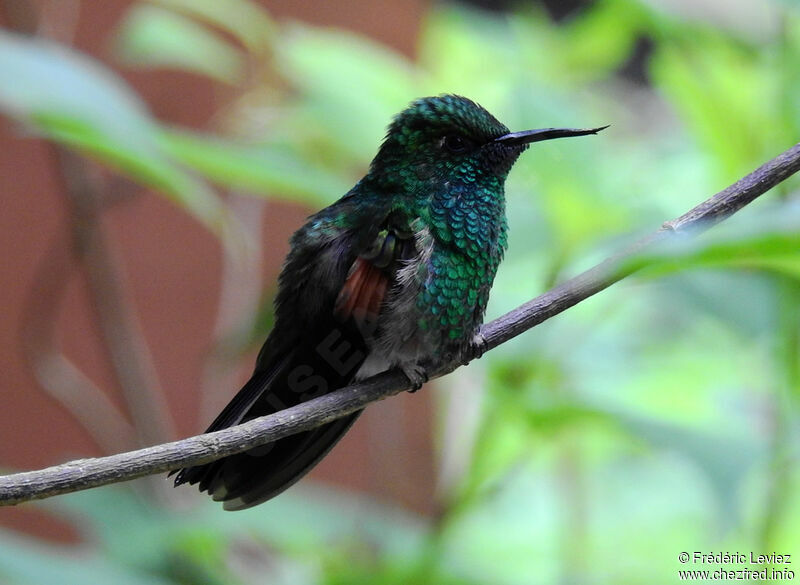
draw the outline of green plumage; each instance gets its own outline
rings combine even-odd
[[[510,148],[492,144],[492,140],[508,133],[508,129],[485,110],[468,99],[457,96],[443,96],[416,101],[394,120],[368,174],[353,190],[384,194],[390,198],[395,209],[402,210],[412,221],[415,230],[428,229],[425,246],[430,246],[431,254],[416,273],[420,288],[415,301],[417,327],[427,339],[434,358],[460,352],[481,323],[493,280],[507,244],[503,182],[512,164],[524,149],[524,145]],[[464,152],[455,152],[444,143],[450,136],[457,136]]]
[[[468,350],[483,318],[493,281],[507,245],[504,182],[510,168],[531,141],[593,133],[598,130],[551,129],[513,133],[476,103],[459,96],[448,95],[417,100],[395,118],[366,176],[338,201],[314,215],[291,238],[291,248],[280,277],[274,328],[260,352],[253,376],[209,427],[209,432],[282,409],[393,367],[401,368],[416,389],[427,379],[427,371],[439,362],[460,357]],[[350,426],[357,414],[214,463],[181,470],[175,482],[196,484],[230,509],[241,509],[263,502],[290,486],[314,466]]]

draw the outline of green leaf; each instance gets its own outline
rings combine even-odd
[[[45,137],[78,149],[108,164],[145,185],[159,190],[214,229],[219,229],[224,218],[221,203],[208,187],[175,164],[160,146],[158,127],[136,95],[114,74],[86,56],[51,42],[0,32],[0,78],[14,81],[0,84],[0,111],[23,123]]]
[[[338,176],[315,167],[297,157],[287,150],[282,150],[274,146],[238,143],[205,135],[185,131],[171,130],[163,133],[161,137],[164,148],[173,156],[184,164],[202,173],[211,180],[227,187],[265,195],[278,196],[315,205],[327,204],[346,193],[350,186]]]
[[[266,50],[271,43],[276,33],[276,26],[266,11],[256,3],[249,0],[151,0],[155,3],[172,10],[186,14],[220,28],[238,39],[253,52],[260,53]]]
[[[566,23],[565,35],[560,39],[560,47],[570,75],[582,74],[585,79],[600,79],[606,77],[628,59],[637,37],[642,34],[643,25],[651,19],[646,6],[639,2],[627,0],[607,0],[598,3],[593,10],[586,11],[573,20]]]
[[[621,431],[644,441],[654,448],[674,452],[691,461],[704,476],[717,494],[721,506],[719,518],[722,524],[728,524],[737,512],[736,497],[738,486],[762,454],[760,449],[744,439],[728,434],[711,434],[702,429],[643,416],[633,412],[616,411],[603,406],[580,402],[565,402],[542,405],[526,408],[526,418],[537,432],[553,433],[569,429],[584,429],[590,425],[597,425],[610,430]]]
[[[91,584],[138,585],[168,585],[167,581],[149,573],[119,566],[84,547],[68,547],[44,544],[21,536],[0,531],[0,575],[4,581],[22,585],[84,585]]]
[[[784,93],[773,70],[763,66],[758,52],[710,28],[694,27],[673,33],[659,43],[652,58],[651,75],[656,87],[668,96],[672,105],[709,154],[713,154],[725,180],[733,180],[772,154],[772,145],[777,142],[790,143],[795,139],[788,120],[782,118],[780,96]],[[772,67],[778,71],[782,66],[777,64]],[[790,61],[782,67],[791,67]]]
[[[376,42],[347,32],[307,27],[298,25],[291,28],[277,48],[277,63],[282,73],[301,93],[302,116],[293,120],[295,124],[309,126],[311,131],[331,142],[337,150],[357,160],[368,161],[374,153],[383,135],[388,120],[418,94],[416,73],[413,64],[403,56]]]
[[[460,93],[477,100],[494,111],[494,107],[509,98],[509,90],[514,82],[518,81],[523,68],[529,66],[529,72],[536,72],[538,63],[526,62],[527,56],[542,56],[543,51],[527,51],[525,46],[520,46],[507,19],[483,11],[468,9],[448,4],[442,4],[429,13],[423,23],[418,51],[420,63],[432,75],[433,92],[445,92]],[[549,39],[544,38],[549,31],[539,28],[540,35],[534,35],[530,42],[538,48],[543,48]],[[543,23],[542,19],[531,19],[533,26]]]
[[[741,484],[753,467],[763,456],[761,449],[749,442],[736,436],[724,436],[708,433],[704,431],[651,419],[628,413],[615,413],[617,419],[622,427],[632,434],[643,439],[656,448],[677,453],[689,460],[702,472],[717,495],[716,500],[719,504],[718,517],[722,526],[729,528],[733,525],[739,512],[736,499]]]
[[[234,84],[243,79],[245,67],[244,54],[207,28],[193,20],[166,9],[145,4],[136,4],[126,15],[116,40],[116,52],[125,63],[138,66],[171,67],[205,75],[222,82]]]
[[[645,251],[629,259],[620,267],[622,272],[642,270],[641,276],[658,277],[689,269],[704,268],[727,268],[772,271],[800,279],[800,207],[786,205],[750,218],[747,226],[737,222],[732,222],[698,238],[672,238],[652,250]]]
[[[238,541],[254,537],[280,550],[309,555],[319,561],[322,557],[319,552],[332,542],[354,541],[360,538],[368,539],[387,555],[407,555],[422,545],[425,525],[421,519],[411,514],[332,489],[314,488],[313,484],[298,487],[282,496],[244,514],[226,514],[218,504],[198,495],[198,504],[188,516],[184,511],[169,511],[159,508],[118,485],[75,493],[40,504],[48,510],[79,520],[87,538],[97,543],[107,557],[127,565],[145,568],[159,566],[176,551],[191,557],[202,554],[209,558],[225,559],[228,549]],[[352,522],[353,517],[360,517],[357,525]]]

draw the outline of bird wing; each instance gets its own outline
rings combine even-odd
[[[413,251],[413,238],[407,224],[392,213],[359,240],[355,230],[343,231],[333,238],[315,240],[300,232],[314,224],[314,216],[293,239],[293,246],[281,276],[279,292],[276,300],[278,319],[258,357],[255,373],[209,427],[208,433],[278,411],[347,385],[368,354],[367,340],[376,323],[397,269]],[[175,483],[199,484],[199,489],[224,502],[226,509],[243,509],[270,499],[290,486],[308,472],[339,441],[361,411],[314,429],[290,436],[260,447],[207,464],[183,469],[178,472]]]
[[[363,249],[353,263],[337,297],[334,306],[334,315],[341,321],[352,320],[358,327],[362,335],[370,336],[375,330],[388,291],[395,283],[398,269],[416,253],[413,240],[413,232],[409,229],[408,224],[394,215],[390,215],[384,222],[367,247]]]

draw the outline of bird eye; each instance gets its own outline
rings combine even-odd
[[[469,145],[468,141],[463,137],[457,134],[449,134],[444,137],[442,143],[446,149],[453,153],[460,153],[464,152],[468,149]]]

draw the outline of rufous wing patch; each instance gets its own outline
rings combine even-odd
[[[335,302],[334,313],[338,319],[343,321],[352,318],[362,332],[368,333],[375,327],[388,286],[388,277],[383,271],[364,258],[358,257],[354,263]]]

